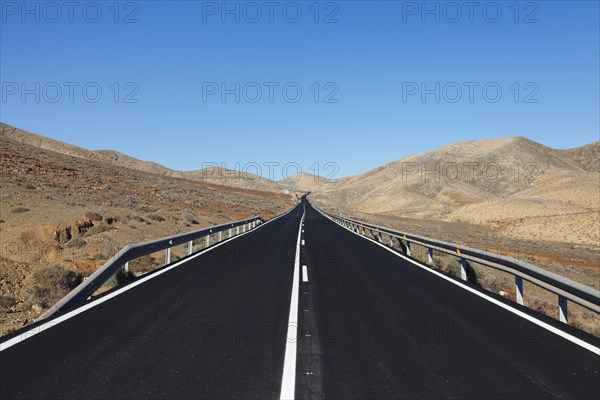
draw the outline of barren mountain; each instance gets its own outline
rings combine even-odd
[[[220,185],[254,190],[280,192],[284,192],[288,189],[275,182],[254,174],[217,167],[211,167],[190,171],[183,171],[173,170],[157,163],[137,159],[113,150],[89,150],[16,128],[0,122],[0,136],[14,141],[59,153],[88,160],[109,163],[115,166],[169,177],[187,179]]]
[[[445,222],[462,222],[494,228],[497,236],[528,240],[571,243],[600,249],[600,142],[573,149],[563,150],[552,149],[522,137],[513,137],[502,139],[460,142],[448,145],[429,153],[411,156],[359,175],[324,186],[311,197],[329,208],[339,206],[351,212]]]
[[[66,294],[73,284],[90,274],[126,244],[145,241],[253,216],[261,216],[268,219],[288,209],[297,201],[295,196],[269,191],[259,191],[144,172],[156,164],[134,160],[138,168],[124,168],[120,163],[128,157],[119,154],[108,163],[105,158],[115,156],[113,152],[92,152],[21,131],[16,132],[4,125],[0,140],[0,334],[32,321],[42,311]],[[141,259],[142,264],[132,267],[134,272],[143,272],[163,264],[164,253]],[[183,256],[184,247],[175,249],[174,257]]]
[[[317,175],[304,172],[300,172],[293,175],[277,181],[280,186],[288,189],[289,191],[294,192],[303,193],[310,192],[321,189],[325,185],[329,183],[330,181],[323,177]]]

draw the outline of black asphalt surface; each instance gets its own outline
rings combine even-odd
[[[600,393],[600,357],[411,263],[328,220],[307,204],[300,265],[307,265],[308,283],[300,279],[296,376],[296,398],[344,399],[413,398],[597,398]],[[12,347],[0,352],[0,399],[146,399],[201,398],[278,399],[280,394],[298,229],[304,206],[299,205],[291,213],[180,265]]]

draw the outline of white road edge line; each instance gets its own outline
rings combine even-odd
[[[305,214],[304,212],[299,225],[296,252],[294,263],[293,283],[292,287],[288,327],[286,338],[286,346],[280,396],[280,400],[293,400],[295,396],[296,364],[297,350],[298,314],[299,280],[300,251],[301,235],[301,229]]]
[[[260,225],[254,229],[227,239],[205,250],[199,252],[189,257],[170,266],[138,280],[122,288],[117,290],[112,293],[73,310],[63,315],[22,333],[3,343],[0,343],[0,352],[1,352],[63,322],[79,314],[84,312],[142,284],[147,281],[163,274],[182,264],[187,262],[203,254],[240,237],[248,234],[290,213],[295,207],[287,212]]]
[[[561,337],[594,353],[600,356],[600,348],[597,347],[555,327],[528,314],[514,308],[509,305],[502,302],[472,288],[463,284],[460,282],[450,278],[443,274],[417,262],[372,239],[363,236],[355,232],[350,229],[338,224],[340,226],[354,234],[375,244],[378,245],[403,259],[460,287],[474,294],[499,306],[504,309],[517,315]],[[321,214],[335,223],[332,218],[322,213]]]
[[[303,278],[303,282],[308,282],[308,277],[307,266],[305,265],[302,266]]]

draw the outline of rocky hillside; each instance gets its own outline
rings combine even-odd
[[[89,150],[40,135],[22,130],[0,122],[0,136],[13,141],[62,154],[87,160],[110,164],[118,167],[170,177],[193,180],[225,186],[262,191],[285,192],[288,188],[278,183],[250,173],[231,170],[219,167],[211,167],[190,171],[183,171],[173,170],[157,163],[137,159],[113,150]]]
[[[536,240],[563,241],[600,247],[600,185],[600,142],[574,149],[564,150],[552,149],[522,137],[512,137],[498,140],[469,141],[451,144],[429,153],[411,156],[356,176],[343,179],[333,184],[323,186],[312,196],[315,200],[331,207],[339,206],[355,212],[446,221],[459,221],[496,227],[500,235]]]
[[[268,219],[285,211],[298,201],[295,196],[269,191],[260,191],[221,185],[148,172],[154,164],[135,160],[141,168],[125,168],[118,163],[127,157],[117,156],[107,163],[106,158],[115,155],[109,152],[92,152],[35,135],[12,131],[3,126],[0,144],[0,334],[31,322],[44,309],[59,299],[84,277],[90,274],[126,244],[140,242],[258,215]],[[148,270],[164,261],[161,254],[143,260],[140,271]],[[183,249],[176,249],[174,256],[183,255]]]

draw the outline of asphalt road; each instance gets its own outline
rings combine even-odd
[[[363,398],[597,398],[600,393],[600,357],[577,345],[412,264],[328,220],[307,204],[300,251],[295,379],[295,398]],[[143,399],[204,398],[277,399],[280,395],[285,358],[297,243],[303,204],[289,214],[188,261],[113,298],[0,352],[0,399],[32,399]]]

